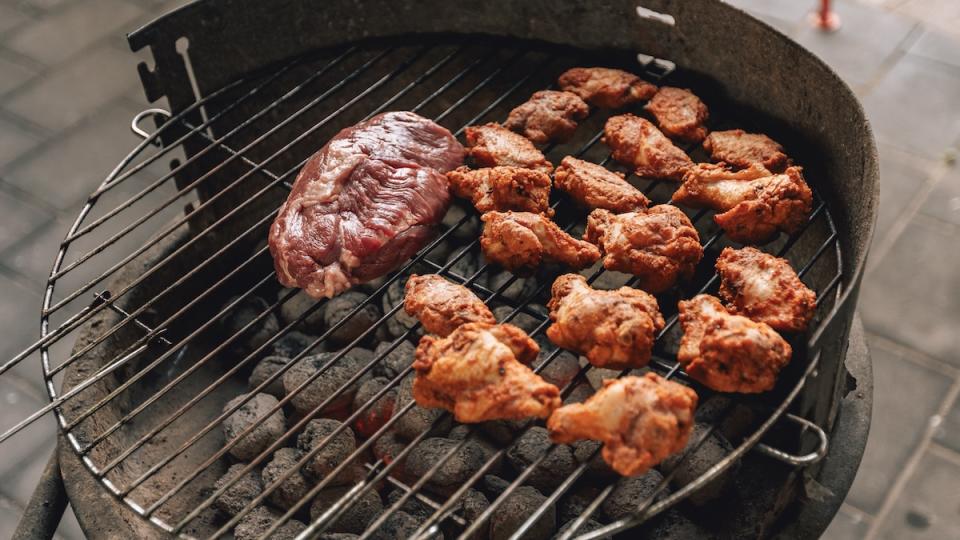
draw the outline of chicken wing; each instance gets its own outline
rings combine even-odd
[[[654,373],[647,373],[642,376],[629,376],[614,380],[605,380],[601,389],[583,403],[566,405],[556,410],[546,424],[554,443],[569,443],[584,439],[596,440],[604,443],[602,456],[612,469],[625,476],[641,475],[671,455],[684,450],[694,424],[694,413],[698,400],[697,394],[690,388],[665,379]]]
[[[584,239],[601,247],[604,254],[603,264],[606,269],[633,274],[639,278],[638,287],[652,293],[659,293],[669,288],[679,279],[690,279],[703,254],[698,233],[684,213],[673,205],[658,205],[646,210],[616,215],[606,210],[594,210],[589,216]]]
[[[589,208],[601,208],[617,212],[629,212],[647,207],[650,201],[641,191],[626,181],[623,174],[611,171],[602,166],[567,155],[555,171],[554,180],[556,187],[566,192],[580,204]]]
[[[537,170],[549,174],[553,169],[552,164],[548,162],[543,154],[526,138],[495,123],[489,123],[484,125],[466,127],[465,136],[467,144],[466,153],[481,167],[505,166],[513,166]]]
[[[546,382],[525,364],[533,361],[539,353],[538,345],[519,328],[509,324],[468,323],[456,328],[448,337],[424,336],[418,346],[413,365],[416,375],[413,385],[413,398],[423,407],[442,408],[453,412],[457,421],[468,423],[502,419],[547,418],[561,403],[558,387]]]
[[[596,290],[591,287],[583,276],[576,274],[566,274],[557,278],[552,287],[552,297],[548,305],[552,324],[547,330],[547,336],[556,345],[585,355],[593,366],[611,369],[639,368],[645,366],[649,361],[656,334],[663,329],[665,322],[659,311],[656,299],[646,292],[628,287],[622,287],[616,290]]]
[[[779,172],[786,168],[790,163],[789,159],[781,145],[769,137],[763,134],[752,134],[739,129],[713,132],[704,140],[703,147],[710,153],[713,160],[726,163],[736,168],[747,168],[754,164],[759,164],[772,172]]]
[[[481,322],[493,324],[497,321],[489,308],[477,296],[464,286],[453,283],[436,274],[422,275],[413,275],[408,279],[405,288],[404,308],[407,314],[418,318],[427,332],[445,337],[459,326],[471,322]]]
[[[771,240],[780,230],[792,235],[807,220],[812,210],[812,192],[803,177],[801,167],[789,166],[783,173],[773,174],[756,163],[747,169],[732,171],[720,165],[710,164],[699,164],[685,174],[683,185],[674,193],[673,200],[678,203],[697,208],[707,207],[719,212],[713,219],[732,240],[742,243],[762,243]]]
[[[663,179],[680,180],[686,171],[693,166],[693,161],[683,150],[675,146],[659,129],[646,119],[629,114],[611,117],[605,124],[603,141],[611,148],[613,159],[634,168],[638,176]]]
[[[728,313],[718,299],[702,293],[690,300],[679,302],[679,319],[684,331],[677,357],[690,377],[717,391],[726,392],[757,393],[767,391],[774,387],[778,373],[790,361],[792,350],[789,344],[767,324],[753,321],[745,317]]]
[[[649,99],[656,93],[657,87],[628,72],[615,69],[597,67],[587,68],[576,67],[568,70],[559,76],[558,85],[562,90],[576,94],[585,101],[597,107],[613,109],[619,108]]]
[[[550,176],[543,172],[519,167],[503,166],[475,169],[463,166],[447,173],[447,177],[454,192],[457,196],[470,199],[477,210],[482,213],[493,211],[525,211],[552,216],[554,212],[549,203],[551,183]]]
[[[816,295],[799,278],[786,259],[779,258],[748,246],[738,250],[726,247],[715,263],[721,280],[719,295],[726,303],[727,309],[732,313],[745,316],[757,322],[762,322],[779,331],[796,332],[804,331],[812,318],[816,307]]]
[[[660,128],[665,134],[672,138],[690,142],[699,143],[707,136],[707,131],[704,125],[708,118],[708,110],[704,103],[695,95],[687,89],[671,87],[661,87],[644,108],[655,117]]]
[[[530,275],[541,262],[556,262],[578,270],[591,265],[600,258],[600,252],[593,244],[573,238],[544,216],[527,212],[494,212],[485,213],[481,218],[485,225],[481,238],[481,248],[486,259],[500,265],[518,275]]]
[[[540,144],[551,142],[566,142],[573,136],[579,121],[587,117],[590,108],[577,94],[563,91],[545,90],[534,93],[528,101],[513,109],[510,113],[504,127],[519,133],[535,143]]]

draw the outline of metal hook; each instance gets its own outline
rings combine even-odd
[[[755,449],[768,456],[790,465],[799,466],[806,466],[819,462],[827,454],[828,446],[828,439],[824,430],[814,423],[806,419],[787,412],[784,417],[794,422],[801,425],[804,430],[810,429],[818,437],[819,441],[817,449],[810,453],[798,456],[772,447],[763,443],[758,443],[755,447]]]
[[[170,112],[160,108],[152,108],[141,111],[135,115],[131,122],[130,128],[133,133],[145,140],[149,139],[151,135],[140,127],[139,125],[142,120],[149,116],[158,115],[168,119],[172,116]],[[161,143],[157,140],[155,140],[151,143],[159,147]]]

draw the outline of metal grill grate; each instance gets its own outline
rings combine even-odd
[[[336,437],[333,432],[236,516],[226,521],[212,522],[210,505],[228,487],[209,489],[230,448],[259,422],[228,444],[218,440],[222,421],[241,405],[220,412],[221,403],[240,392],[237,380],[280,339],[324,307],[322,300],[264,339],[260,345],[238,356],[236,346],[296,296],[296,291],[283,292],[241,327],[225,330],[224,324],[248,298],[276,296],[278,290],[263,238],[302,163],[336,130],[388,109],[406,109],[428,116],[460,135],[467,125],[498,120],[535,90],[546,88],[566,67],[631,60],[515,43],[439,43],[365,44],[303,58],[214,92],[167,120],[159,132],[143,141],[93,194],[64,240],[51,272],[42,317],[42,339],[0,368],[0,375],[39,350],[52,405],[10,430],[4,438],[53,408],[71,446],[110,491],[165,530],[187,536],[221,536]],[[430,431],[410,440],[390,464],[368,457],[374,442],[415,405],[408,403],[271,527],[266,536],[299,513],[341,471],[358,463],[366,468],[367,478],[351,486],[340,500],[309,525],[307,534],[319,533],[364,493],[388,482],[406,493],[374,521],[365,538],[413,496],[434,510],[417,532],[431,535],[443,529],[474,536],[544,459],[545,453],[518,474],[481,515],[469,522],[456,513],[460,498],[500,462],[510,445],[502,445],[467,482],[445,498],[430,493],[427,485],[442,465],[476,436],[474,428],[412,485],[393,474],[399,463]],[[478,257],[478,239],[457,244],[452,259],[435,256],[439,247],[453,242],[473,218],[469,210],[400,270],[368,290],[370,296],[329,327],[285,366],[249,393],[260,392],[302,358],[327,346],[329,337],[411,272],[436,272],[471,288],[488,303],[511,307],[505,322],[522,315],[537,321],[531,336],[543,334],[549,320],[538,306],[548,296],[552,278],[543,275],[517,295],[517,278],[490,281],[496,270],[482,263],[468,276],[453,268],[459,261]],[[838,235],[825,202],[815,194],[815,211],[802,231],[764,248],[789,259],[820,300],[816,322],[823,325],[841,291],[843,278]],[[635,525],[673,505],[748,452],[787,409],[818,361],[796,342],[794,361],[775,392],[752,400],[768,414],[710,473],[663,498],[655,496],[668,489],[669,475],[631,518],[614,521],[589,537],[597,537]],[[673,358],[678,335],[676,301],[717,288],[712,262],[727,241],[704,210],[690,215],[703,240],[705,257],[693,282],[657,298],[668,324],[658,337],[650,368],[698,389],[702,406],[718,396],[688,380]],[[417,339],[419,324],[397,335],[338,391],[297,421],[244,468],[244,473],[263,465],[275,450],[288,445],[310,420],[403,342]],[[581,124],[576,141],[545,150],[552,163],[570,153],[616,169],[600,141],[606,111],[595,111]],[[277,405],[261,421],[334,366],[354,347],[379,339],[403,304],[397,303]],[[589,465],[585,460],[512,535],[517,539],[582,478]],[[572,233],[584,225],[584,214],[564,198],[555,196],[556,222]],[[658,83],[676,77],[671,63],[642,56],[644,64],[627,67]],[[669,202],[672,183],[631,177],[655,203]],[[343,430],[413,371],[409,366],[342,422]],[[568,538],[596,512],[615,486],[609,481],[563,537]],[[585,272],[590,282],[635,282],[599,268]],[[715,125],[750,126],[716,106]],[[540,372],[562,352],[558,348],[541,355],[534,368]],[[589,364],[562,391],[563,397],[588,377]],[[686,457],[711,435],[714,424],[686,450]],[[84,336],[70,353],[61,348],[79,335]],[[59,377],[66,371],[68,391],[59,394]],[[170,161],[171,171],[160,170],[162,161]],[[532,422],[514,431],[516,440]],[[819,178],[809,175],[815,193]]]

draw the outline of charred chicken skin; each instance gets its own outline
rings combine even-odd
[[[650,201],[641,191],[626,181],[623,174],[611,171],[600,165],[567,156],[561,162],[554,174],[554,181],[557,188],[563,190],[581,205],[590,208],[603,208],[617,213],[633,211],[646,208]]]
[[[628,287],[622,287],[616,290],[596,290],[589,286],[583,275],[567,274],[557,278],[552,287],[552,297],[548,305],[552,324],[547,330],[547,336],[555,345],[583,354],[594,366],[612,369],[640,368],[646,365],[649,361],[656,334],[663,329],[665,323],[655,298],[646,292]]]
[[[621,70],[597,67],[587,68],[578,67],[565,71],[558,79],[558,85],[562,90],[575,94],[591,105],[608,109],[616,109],[649,99],[656,93],[657,87],[644,81],[634,74]]]
[[[600,258],[600,251],[592,244],[572,237],[543,215],[526,212],[488,212],[481,217],[484,227],[481,239],[481,248],[486,259],[500,265],[518,275],[529,275],[543,262],[553,262],[562,264],[575,269],[581,269],[591,265]]]
[[[408,279],[405,288],[404,308],[407,314],[418,318],[427,332],[445,337],[459,326],[471,322],[480,322],[493,324],[497,321],[489,308],[478,297],[465,287],[451,282],[438,275],[432,274],[420,276],[414,274]]]
[[[424,336],[418,345],[413,366],[416,375],[413,385],[413,398],[423,407],[442,408],[453,412],[458,422],[472,423],[502,419],[547,418],[561,403],[558,387],[546,382],[526,365],[534,360],[540,351],[538,345],[519,328],[509,324],[468,323],[456,328],[448,337]]]
[[[672,87],[661,87],[644,108],[655,117],[663,133],[672,138],[690,142],[701,143],[707,135],[705,124],[708,118],[708,110],[704,103],[688,89],[684,89]]]
[[[746,168],[757,163],[772,172],[781,172],[791,163],[781,145],[769,137],[763,134],[752,134],[739,129],[732,130],[712,132],[703,143],[704,148],[710,153],[713,160],[726,163],[736,168]]]
[[[728,313],[719,300],[713,296],[702,294],[690,300],[679,302],[679,317],[684,333],[677,356],[689,376],[710,388],[722,392],[759,393],[773,389],[780,370],[789,363],[792,352],[790,345],[767,324],[753,321],[746,317]]]
[[[816,295],[800,279],[787,260],[763,252],[751,247],[736,249],[726,247],[715,263],[721,279],[719,295],[730,312],[747,317],[754,321],[764,323],[778,331],[801,332],[806,329],[816,310]]]
[[[552,164],[548,162],[543,154],[526,138],[495,123],[490,123],[483,125],[466,127],[465,136],[467,143],[466,153],[481,167],[510,166],[526,168],[548,173],[552,172],[553,168]]]
[[[613,159],[633,168],[638,176],[661,179],[681,180],[685,172],[693,166],[693,161],[683,150],[675,146],[659,129],[646,119],[629,114],[611,117],[605,124],[603,142],[611,148]]]
[[[470,199],[477,210],[482,213],[492,211],[507,211],[511,210],[538,213],[551,217],[554,212],[549,203],[551,183],[550,177],[545,172],[518,167],[499,166],[472,170],[467,167],[461,167],[447,173],[447,177],[454,192],[457,196]]]
[[[641,475],[671,455],[684,450],[694,423],[694,413],[698,399],[697,394],[690,388],[665,379],[654,373],[648,373],[642,376],[629,376],[614,380],[605,380],[601,389],[583,403],[566,405],[556,410],[546,424],[554,443],[569,443],[584,439],[604,442],[602,457],[618,474],[628,476]]]
[[[652,293],[659,293],[674,285],[678,279],[690,279],[703,254],[698,233],[684,213],[673,205],[658,205],[646,210],[621,214],[614,214],[606,210],[594,210],[588,217],[585,239],[601,247],[604,254],[603,263],[606,269],[633,274],[639,278],[638,287]]]
[[[714,215],[714,220],[732,240],[742,243],[763,243],[769,241],[780,231],[791,234],[797,231],[808,218],[812,210],[812,192],[803,177],[801,167],[789,166],[783,173],[775,174],[756,164],[745,170],[732,171],[722,166],[713,164],[699,164],[684,176],[684,182],[674,194],[673,200],[678,203],[697,208],[710,208],[720,213]]]
[[[590,107],[576,94],[563,91],[545,90],[534,93],[528,101],[513,109],[510,113],[504,127],[521,134],[534,143],[543,144],[550,142],[566,142],[573,136],[579,121],[587,117]]]

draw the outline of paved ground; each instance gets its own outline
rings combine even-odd
[[[960,141],[960,0],[871,0],[842,2],[837,6],[845,24],[839,33],[824,35],[808,28],[803,21],[812,0],[736,0],[828,60],[861,95],[880,141],[882,186],[880,221],[862,294],[861,311],[868,329],[876,377],[874,421],[865,459],[844,508],[827,533],[829,538],[960,538],[960,344],[960,168],[954,164]],[[60,239],[86,195],[135,143],[127,128],[130,117],[144,106],[134,68],[137,59],[126,48],[122,33],[181,2],[139,0],[0,0],[0,223],[0,326],[6,330],[0,358],[6,359],[36,336],[35,316],[43,282]],[[53,422],[33,426],[13,446],[5,445],[0,465],[0,538],[9,536],[52,447]],[[18,377],[0,379],[0,426],[8,426],[45,402],[34,364],[18,369]],[[62,538],[83,537],[71,515],[59,530]]]

